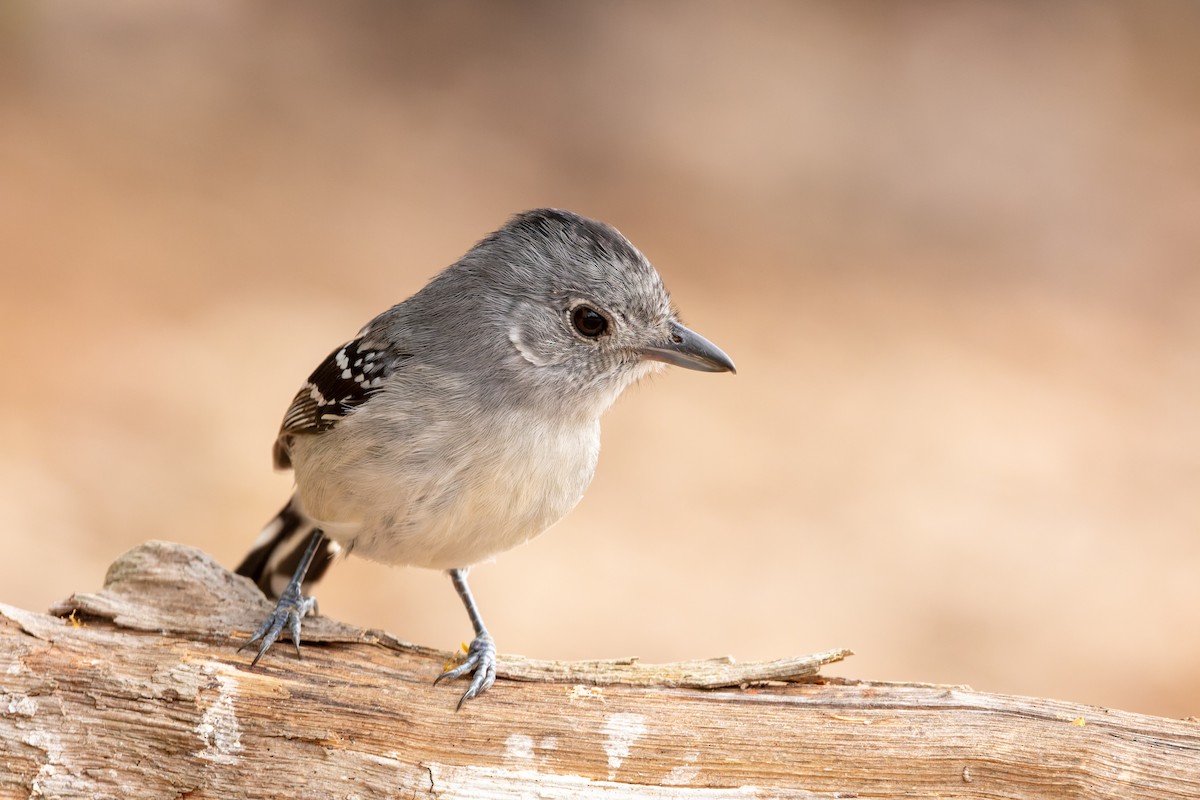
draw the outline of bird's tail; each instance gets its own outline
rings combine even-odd
[[[280,512],[266,525],[250,551],[236,569],[237,574],[251,578],[269,598],[277,598],[283,591],[299,563],[309,541],[317,527],[300,508],[294,495]],[[336,546],[326,538],[322,542],[306,574],[304,586],[314,584],[325,572],[337,551]]]

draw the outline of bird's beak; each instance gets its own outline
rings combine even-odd
[[[669,335],[665,341],[655,343],[641,348],[640,352],[642,359],[659,361],[694,370],[709,372],[737,372],[734,363],[719,347],[677,322],[671,322]]]

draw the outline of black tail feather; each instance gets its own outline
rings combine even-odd
[[[252,549],[234,571],[238,574],[251,578],[268,597],[277,598],[292,576],[316,527],[299,509],[296,501],[293,497],[264,529]],[[315,555],[306,576],[304,587],[312,585],[322,577],[336,554],[336,547],[326,538]]]

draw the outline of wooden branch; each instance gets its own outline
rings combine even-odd
[[[270,608],[258,591],[193,548],[151,542],[127,553],[111,566],[102,592],[73,596],[45,615],[0,605],[0,797],[173,798],[584,798],[813,798],[854,797],[1195,799],[1200,796],[1200,724],[1057,702],[979,693],[963,687],[844,682],[816,678],[818,668],[849,655],[847,650],[752,665],[726,659],[653,666],[634,661],[556,663],[503,656],[494,689],[455,713],[460,686],[430,685],[451,655],[323,618],[306,620],[304,660],[282,645],[252,671],[231,637],[244,638]]]

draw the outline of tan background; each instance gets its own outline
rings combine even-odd
[[[270,472],[269,446],[287,402],[318,359],[518,209],[564,206],[615,223],[658,264],[688,321],[736,357],[736,378],[675,371],[629,393],[607,419],[599,475],[581,507],[549,535],[475,572],[474,586],[502,650],[544,657],[762,658],[848,645],[860,655],[833,671],[846,676],[952,682],[1178,716],[1200,712],[1200,11],[1190,3],[601,3],[476,4],[127,2],[9,2],[0,7],[0,356],[0,516],[6,529],[0,600],[39,609],[77,589],[95,588],[115,555],[150,537],[194,543],[232,565],[289,492],[289,477]],[[324,613],[446,648],[470,636],[466,619],[443,575],[347,561],[320,589]]]

